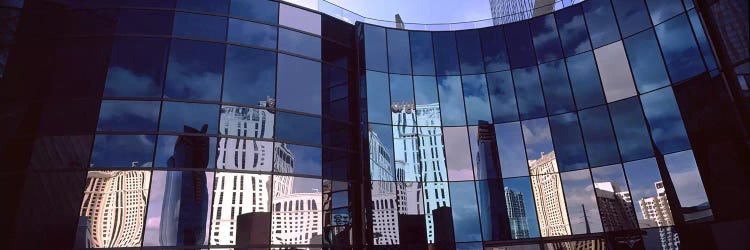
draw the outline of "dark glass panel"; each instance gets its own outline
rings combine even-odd
[[[432,40],[432,36],[430,32],[410,32],[409,34],[410,41],[410,45],[413,73],[416,75],[435,75],[435,70]]]
[[[366,71],[367,108],[368,120],[369,122],[374,123],[391,124],[391,119],[390,102],[388,76],[387,74],[373,71]]]
[[[165,98],[195,99],[198,100],[218,100],[220,96],[222,76],[224,61],[225,46],[221,44],[176,39],[172,41],[166,79]]]
[[[608,105],[609,106],[612,120],[617,138],[623,162],[653,156],[653,149],[649,135],[638,98],[631,98]]]
[[[611,124],[609,114],[605,106],[602,106],[580,111],[579,116],[587,151],[590,166],[594,167],[618,163],[620,160],[617,144]]]
[[[277,28],[274,26],[266,25],[253,22],[230,18],[229,20],[228,35],[227,42],[237,43],[266,48],[275,49],[277,44]]]
[[[558,114],[575,110],[575,105],[571,91],[571,87],[568,78],[566,67],[564,60],[557,60],[555,61],[539,65],[539,69],[545,98],[549,114]]]
[[[700,52],[697,46],[689,23],[687,17],[683,14],[659,25],[654,27],[667,65],[668,72],[671,77],[672,83],[677,83],[695,76],[706,71],[705,70]]]
[[[593,48],[597,48],[620,39],[620,35],[617,29],[617,25],[610,0],[588,0],[582,3],[585,18]]]
[[[470,181],[466,182],[450,182],[453,223],[455,242],[482,241],[482,235],[479,223],[479,218],[474,182]]]
[[[641,160],[625,163],[624,167],[630,189],[632,190],[631,196],[639,226],[641,229],[660,226],[670,226],[674,224],[672,218],[671,213],[664,214],[658,222],[657,217],[650,212],[642,210],[650,203],[661,206],[668,206],[668,201],[662,180],[656,161],[653,157]]]
[[[447,126],[457,126],[466,124],[466,117],[464,111],[464,105],[461,82],[460,81],[460,77],[456,76],[446,76],[442,77],[437,77],[442,119],[442,125]]]
[[[323,82],[322,97],[323,102],[322,115],[342,120],[350,120],[350,116],[354,114],[350,110],[351,102],[354,102],[355,98],[349,96],[349,92],[355,82],[354,75],[347,71],[327,64],[323,64],[322,84]]]
[[[172,26],[174,14],[173,12],[151,10],[121,9],[118,15],[117,22],[117,33],[124,34],[164,35],[168,35],[172,33]],[[87,25],[91,25],[89,22]]]
[[[669,78],[666,71],[653,30],[649,29],[624,40],[624,44],[632,70],[637,88],[640,93],[644,93],[664,86],[669,85]]]
[[[444,127],[443,132],[447,166],[449,180],[454,181],[473,180],[474,178],[472,159],[468,137],[467,128],[465,127]]]
[[[317,145],[321,144],[321,122],[320,118],[287,113],[282,112],[278,112],[276,119],[276,138],[284,141],[299,142],[309,144]]]
[[[456,39],[460,62],[461,74],[465,75],[467,74],[484,73],[484,66],[483,61],[482,48],[480,45],[480,39],[478,31],[474,30],[469,30],[463,31],[456,32]]]
[[[578,120],[578,118],[574,112],[550,117],[549,122],[557,158],[558,168],[562,171],[569,171],[588,167],[586,152],[581,136],[581,132]]]
[[[156,131],[158,121],[160,102],[154,101],[129,101],[103,100],[101,104],[97,129],[99,131]]]
[[[229,45],[227,49],[226,56],[226,64],[224,74],[224,81],[222,101],[227,102],[266,106],[266,102],[270,99],[275,98],[276,53],[268,51]]]
[[[322,36],[338,42],[342,44],[354,47],[355,28],[357,27],[344,21],[334,17],[323,15],[322,18]]]
[[[673,92],[671,87],[668,87],[642,95],[641,99],[645,116],[646,116],[654,143],[662,154],[666,154],[683,150],[690,148],[690,143],[688,139],[684,124]]]
[[[656,24],[660,23],[674,16],[684,12],[684,10],[681,1],[671,0],[646,0],[651,17],[653,23]]]
[[[279,50],[286,51],[317,59],[321,59],[321,40],[320,38],[297,32],[282,28],[279,28],[279,42],[278,46]]]
[[[502,71],[504,72],[488,73],[487,76],[487,81],[491,104],[494,122],[498,123],[518,120],[518,111],[511,72],[509,71]]]
[[[389,72],[394,73],[411,74],[411,64],[409,46],[409,34],[407,31],[392,29],[387,29],[387,33],[389,68]]]
[[[317,35],[321,35],[321,15],[314,12],[309,11],[287,5],[281,4],[279,11],[279,24],[283,26],[289,27]]]
[[[486,241],[503,239],[507,232],[503,232],[504,225],[499,224],[508,216],[506,214],[505,203],[507,199],[504,199],[504,188],[501,182],[497,180],[476,181],[477,198],[481,221],[482,238]]]
[[[704,189],[703,183],[692,150],[689,150],[681,152],[665,155],[664,160],[672,182],[674,186],[674,190],[678,198],[684,221],[704,221],[712,219],[712,213],[710,205]]]
[[[523,133],[519,122],[509,122],[511,123],[495,124],[495,130],[500,169],[503,178],[507,178],[521,176],[527,176],[529,175],[524,146]]]
[[[203,12],[220,13],[225,14],[228,10],[229,0],[215,0],[211,1],[197,0],[177,0],[176,9],[182,9],[199,11]]]
[[[600,216],[591,176],[588,169],[562,173],[561,177],[567,205],[568,215],[570,220],[572,234],[580,234],[597,233],[603,231],[602,224]]]
[[[619,41],[594,50],[595,55],[605,95],[607,102],[612,102],[627,98],[636,95],[637,93],[624,49],[622,42]]]
[[[364,52],[366,68],[371,70],[375,70],[383,72],[387,72],[388,68],[386,40],[386,32],[384,28],[371,25],[364,25]]]
[[[314,147],[282,143],[275,143],[274,150],[274,167],[273,171],[279,173],[310,175],[320,176],[322,173],[322,152],[320,148]]]
[[[231,0],[230,13],[232,16],[236,16],[244,18],[253,19],[262,21],[270,23],[278,23],[278,3],[273,1],[240,0]]]
[[[467,115],[467,124],[472,125],[487,123],[492,123],[492,117],[487,89],[486,79],[484,74],[478,75],[465,75],[461,77],[462,79],[463,92]]]
[[[328,62],[343,68],[353,69],[355,60],[356,54],[353,50],[349,48],[333,42],[326,40],[322,40],[322,57],[323,61]]]
[[[605,232],[621,231],[637,229],[637,218],[634,211],[633,204],[630,200],[631,195],[621,164],[616,164],[591,169],[597,201],[599,205],[599,209],[603,228]]]
[[[144,0],[129,0],[129,1],[122,3],[122,6],[126,6],[147,7],[154,7],[171,8],[175,6],[175,0],[156,1]]]
[[[621,31],[623,37],[627,37],[651,26],[645,3],[641,0],[613,0],[613,5]]]
[[[202,133],[214,134],[216,133],[217,117],[219,117],[219,110],[218,105],[208,104],[173,102],[163,102],[162,106],[161,119],[159,126],[159,131],[162,131],[196,133],[201,130],[203,126],[207,126],[207,132]],[[189,127],[197,131],[188,132],[187,129]]]
[[[509,56],[510,64],[513,69],[531,66],[536,64],[534,49],[528,23],[525,21],[504,25],[505,37],[507,44]]]
[[[528,68],[512,70],[518,105],[521,120],[536,118],[546,116],[546,109],[541,86],[537,69],[537,67],[528,67]]]
[[[157,140],[155,160],[153,166],[157,167],[180,168],[206,169],[215,167],[217,146],[215,138],[203,136],[189,135],[174,136],[170,135],[159,135]],[[185,133],[195,133],[201,131],[189,131],[186,129]],[[220,147],[220,150],[225,149]]]
[[[550,156],[554,157],[554,149],[549,126],[547,118],[539,118],[539,119],[523,121],[521,124],[523,133],[526,150],[526,155],[530,166],[534,166],[536,161],[542,160],[546,156]],[[558,168],[554,168],[553,172],[557,172]]]
[[[510,67],[508,60],[508,54],[506,46],[505,36],[502,27],[491,27],[493,28],[481,29],[480,34],[484,59],[484,64],[487,72],[491,72],[505,70],[509,69]]]
[[[694,33],[698,41],[698,44],[703,55],[706,65],[709,70],[716,69],[717,65],[714,56],[712,48],[709,42],[705,32],[702,26],[701,20],[699,16],[695,10],[690,10],[688,16],[692,25]]]
[[[568,72],[576,104],[578,109],[582,109],[606,103],[595,60],[592,52],[587,52],[582,54],[567,58],[566,63],[568,68]]]
[[[455,36],[454,37],[455,32],[433,32],[433,42],[435,59],[436,69],[436,75],[460,75],[458,54],[457,53],[457,48]]]
[[[280,54],[278,58],[277,87],[278,91],[277,93],[276,108],[292,110],[321,115],[321,78],[322,72],[321,67],[321,63],[283,54]]]
[[[427,76],[414,76],[414,85],[415,99],[417,107],[417,122],[419,126],[441,126],[440,113],[440,104],[438,98],[438,91],[436,79],[435,77]]]
[[[154,148],[156,136],[152,135],[96,135],[93,147],[90,163],[90,167],[94,168],[105,167],[151,167],[153,159]]]
[[[532,192],[531,183],[529,177],[518,177],[520,178],[503,179],[504,189],[504,196],[505,196],[510,229],[511,238],[515,239],[536,238],[540,236],[539,225],[537,219],[537,212],[534,204],[534,195]]]
[[[271,202],[272,187],[280,186],[287,183],[280,180],[273,179],[271,175],[219,172],[215,174],[210,223],[211,227],[209,239],[211,245],[248,245],[253,244],[264,245],[269,244],[271,223],[271,208],[275,207]],[[278,199],[273,201],[281,203]]]
[[[393,154],[393,145],[394,143],[392,131],[392,127],[388,125],[373,124],[369,124],[368,129],[368,134],[370,158],[370,174],[372,180],[395,181],[395,164]]]
[[[570,56],[591,50],[591,45],[589,41],[588,32],[580,5],[573,6],[557,11],[555,15],[563,50],[565,56]]]
[[[119,38],[114,41],[105,85],[104,96],[123,97],[160,97],[162,92],[162,85],[167,55],[167,49],[168,45],[167,40],[163,39],[141,38]]]
[[[469,142],[471,149],[471,153],[473,157],[474,171],[475,180],[496,179],[501,178],[499,164],[499,162],[495,131],[495,126],[488,122],[480,122],[479,126],[469,126]]]
[[[213,16],[178,12],[175,15],[172,36],[185,37],[220,41],[224,41],[226,37],[227,19],[226,17]]]
[[[538,63],[546,62],[558,59],[563,57],[557,28],[554,16],[554,14],[549,14],[544,16],[532,19],[529,23],[530,28]]]

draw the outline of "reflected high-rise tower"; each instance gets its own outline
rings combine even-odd
[[[569,235],[571,234],[571,229],[564,198],[561,180],[556,160],[555,152],[554,151],[544,154],[543,152],[538,159],[528,161],[529,163],[532,187],[538,216],[541,234],[542,237]]]
[[[634,213],[629,191],[622,191],[619,186],[611,182],[599,182],[594,183],[595,191],[603,228],[607,231],[618,231],[636,229],[637,227],[637,219]]]
[[[498,25],[515,22],[550,13],[555,10],[555,0],[490,0],[490,8],[494,25]]]
[[[508,187],[504,188],[508,216],[510,224],[511,234],[512,239],[518,239],[529,238],[529,232],[528,221],[524,202],[523,193],[513,190]]]
[[[639,222],[642,227],[651,226],[658,226],[661,241],[663,249],[679,249],[680,241],[676,231],[672,227],[674,224],[665,187],[662,181],[653,183],[656,190],[656,196],[643,198],[638,201],[643,217],[645,221]]]

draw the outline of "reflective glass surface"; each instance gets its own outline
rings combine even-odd
[[[481,241],[482,235],[479,225],[479,218],[474,182],[469,181],[467,182],[451,182],[450,184],[452,205],[453,221],[453,225],[455,236],[455,242]]]
[[[457,51],[455,32],[437,32],[432,34],[433,38],[433,46],[435,58],[436,74],[439,75],[460,75],[459,61]]]
[[[277,89],[278,89],[276,107],[279,108],[315,114],[321,114],[321,63],[283,54],[278,56]]]
[[[606,102],[593,53],[587,52],[582,54],[570,57],[565,60],[568,68],[568,74],[572,88],[574,98],[578,109],[582,109],[602,104]]]
[[[575,55],[592,49],[589,41],[588,32],[584,20],[584,16],[580,6],[571,6],[573,7],[566,8],[556,13],[555,16],[564,54],[567,56]]]
[[[508,50],[511,68],[519,68],[531,66],[535,64],[534,46],[532,42],[531,35],[527,22],[518,22],[504,26],[505,36],[508,48],[513,48]]]
[[[163,102],[162,105],[161,119],[159,125],[159,130],[163,131],[193,133],[198,133],[198,131],[208,131],[200,133],[216,134],[217,117],[219,117],[219,110],[218,105],[193,103],[175,102]]]
[[[504,191],[506,201],[511,237],[513,239],[535,238],[540,236],[540,230],[537,218],[537,212],[534,204],[534,195],[532,191],[531,182],[529,177],[518,177],[520,178],[503,179]]]
[[[438,91],[436,79],[435,77],[419,76],[413,76],[414,85],[415,101],[419,108],[417,111],[417,122],[419,126],[441,126],[440,114],[441,116],[440,105],[438,98]]]
[[[150,135],[97,135],[95,138],[90,163],[90,167],[95,168],[122,167],[148,167],[152,166],[154,148],[156,139],[156,136]]]
[[[528,162],[529,166],[533,169],[541,163],[551,158],[554,162],[554,149],[549,126],[547,118],[538,118],[540,119],[529,120],[521,122],[521,123]],[[549,170],[552,172],[558,172],[557,163],[554,163],[554,168]],[[532,171],[531,175],[538,174],[533,172]]]
[[[278,112],[276,118],[276,124],[275,137],[280,140],[293,142],[297,142],[316,145],[321,144],[321,119],[319,118],[282,112]]]
[[[665,86],[669,85],[669,80],[659,48],[653,31],[649,29],[624,40],[624,44],[633,73],[638,92],[643,93]]]
[[[228,10],[229,0],[208,1],[194,0],[177,0],[176,4],[176,8],[179,9],[193,10],[206,12],[219,13],[226,13]]]
[[[415,75],[435,75],[435,68],[431,33],[427,32],[409,32],[411,58],[412,62],[412,68]]]
[[[482,74],[478,75],[461,76],[463,89],[464,101],[466,107],[467,125],[473,125],[492,122],[492,115],[491,113],[487,90],[487,85],[485,75]]]
[[[365,64],[367,69],[384,72],[388,71],[387,51],[386,46],[386,31],[382,28],[370,25],[364,25],[364,42],[368,45],[364,48]]]
[[[511,71],[502,71],[504,72],[488,73],[486,76],[491,105],[493,119],[495,123],[498,123],[518,120],[518,110]]]
[[[239,0],[231,0],[230,11],[230,15],[235,16],[262,21],[269,23],[278,23],[278,12],[279,5],[277,2],[269,1],[240,0]]]
[[[177,12],[175,15],[172,35],[180,37],[185,37],[201,39],[223,41],[226,37],[227,18],[223,17],[188,13]]]
[[[655,27],[656,34],[660,43],[669,74],[673,83],[678,83],[705,71],[703,62],[688,20],[685,14],[683,14]]]
[[[588,0],[582,3],[583,10],[591,41],[593,48],[597,48],[620,39],[620,35],[617,31],[617,24],[610,0]]]
[[[168,42],[166,39],[146,38],[119,38],[113,43],[109,66],[106,77],[104,96],[121,97],[160,97],[162,92],[164,72],[166,63]]]
[[[505,70],[510,67],[508,60],[508,52],[506,46],[505,36],[502,27],[494,27],[480,30],[480,34],[482,46],[482,50],[484,57],[485,68],[487,72],[491,72]]]
[[[578,118],[575,113],[568,113],[555,116],[550,116],[549,120],[550,126],[551,134],[554,139],[554,147],[556,150],[557,161],[560,171],[566,171],[579,169],[588,167],[586,153],[581,135],[581,130],[579,125]]]
[[[474,176],[472,164],[472,156],[469,145],[468,132],[466,127],[444,127],[443,132],[447,166],[448,174],[448,179],[452,181],[473,180]]]
[[[519,122],[509,122],[511,123],[495,124],[495,131],[500,168],[502,172],[501,174],[503,178],[507,178],[521,176],[528,176],[529,174],[526,160],[523,133]]]
[[[465,75],[467,74],[484,73],[484,67],[482,51],[482,47],[480,43],[479,31],[462,31],[456,33],[456,38],[458,51],[460,62],[461,74]]]
[[[411,65],[409,45],[409,32],[400,30],[388,29],[387,32],[388,53],[389,67],[389,72],[394,73],[411,74]]]
[[[281,4],[279,8],[279,23],[280,25],[292,28],[310,33],[317,35],[321,35],[321,18],[320,14],[319,14],[283,4]]]
[[[646,116],[654,143],[662,154],[666,154],[687,149],[691,146],[690,145],[678,106],[671,88],[668,87],[642,95],[641,99],[645,116]]]
[[[567,172],[561,174],[562,183],[565,194],[567,208],[570,221],[572,234],[585,234],[589,233],[602,232],[603,230],[600,216],[591,176],[587,168],[582,170]]]
[[[529,23],[531,29],[531,33],[537,58],[539,64],[560,58],[563,56],[555,18],[553,14],[549,14],[541,17],[537,17],[531,20]]]
[[[464,111],[464,101],[460,79],[458,76],[446,76],[437,78],[442,118],[442,124],[445,126],[451,126],[466,125],[466,117]]]
[[[263,106],[266,101],[270,98],[275,98],[275,88],[276,54],[268,51],[229,45],[227,48],[223,82],[224,82],[222,99],[224,102],[239,103]]]
[[[543,90],[547,106],[548,112],[551,115],[575,110],[575,105],[571,91],[571,87],[569,82],[564,59],[555,61],[539,65],[539,68]]]
[[[522,69],[517,69],[512,71],[518,105],[518,108],[521,119],[528,119],[541,117],[546,115],[546,109],[540,81],[536,66]]]
[[[584,139],[586,143],[586,149],[590,166],[595,167],[617,163],[620,161],[618,149],[614,133],[610,121],[610,117],[606,106],[599,107],[583,110],[578,112]]]
[[[366,71],[367,99],[367,107],[368,121],[370,122],[386,124],[391,124],[390,119],[391,119],[389,89],[388,76],[387,74],[373,71]]]
[[[637,221],[633,205],[630,200],[631,193],[624,174],[623,169],[621,164],[615,164],[591,169],[592,178],[594,182],[594,188],[597,202],[599,203],[602,228],[607,232],[630,230],[638,228]]]
[[[129,9],[121,9],[118,14],[117,23],[117,33],[124,34],[136,34],[159,35],[168,35],[172,33],[172,28],[174,13],[165,11]]]
[[[297,32],[282,28],[279,28],[279,42],[278,46],[280,51],[281,50],[298,54],[316,59],[321,59],[321,40],[320,38]]]
[[[618,42],[599,48],[594,51],[603,87],[607,102],[612,102],[637,95],[632,75],[629,70],[626,54],[622,42],[618,40]]]
[[[218,100],[220,96],[220,89],[222,78],[225,46],[219,44],[184,40],[173,40],[170,53],[166,79],[165,98],[193,99],[200,100]]]
[[[654,24],[658,24],[684,11],[681,1],[661,0],[646,0],[652,21]]]
[[[610,104],[609,107],[612,121],[623,161],[627,161],[645,158],[653,155],[653,150],[649,133],[643,115],[640,103],[638,98],[630,98],[622,101]]]
[[[649,15],[643,0],[612,0],[613,5],[623,37],[627,37],[640,31],[650,26],[648,15]]]
[[[102,131],[156,131],[158,122],[160,103],[155,101],[129,101],[103,100],[101,105],[97,130]]]
[[[237,19],[230,18],[229,21],[227,41],[237,43],[273,49],[276,49],[277,35],[277,28],[273,26]]]

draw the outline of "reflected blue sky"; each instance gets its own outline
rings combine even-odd
[[[523,194],[524,207],[528,221],[529,232],[529,236],[533,238],[540,236],[539,226],[537,218],[537,213],[534,204],[534,197],[532,191],[530,179],[527,177],[518,177],[520,178],[503,179],[503,183],[505,187],[510,189],[515,192],[519,192]]]

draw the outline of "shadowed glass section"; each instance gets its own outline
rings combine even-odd
[[[479,217],[474,183],[472,180],[467,182],[450,182],[454,234],[455,233],[455,242],[482,241],[482,235],[479,223]]]
[[[714,56],[712,48],[709,42],[704,29],[703,29],[700,17],[694,9],[688,12],[689,18],[693,28],[694,33],[698,42],[698,44],[703,55],[706,65],[709,70],[716,69],[717,65]]]
[[[649,158],[641,160],[625,163],[624,168],[631,192],[631,199],[634,206],[639,228],[647,228],[661,226],[669,226],[674,225],[673,219],[669,209],[669,205],[664,185],[655,158]]]
[[[605,95],[608,102],[613,102],[633,96],[637,94],[631,73],[629,68],[627,59],[622,42],[618,40],[618,42],[599,48],[594,51]]]
[[[646,0],[650,14],[653,24],[658,24],[680,13],[684,12],[683,7],[681,1],[665,0]]]
[[[651,26],[645,4],[642,0],[613,0],[613,5],[623,37],[627,37]]]
[[[506,47],[505,34],[504,36],[503,28],[498,26],[479,30],[480,34],[485,68],[487,72],[491,72],[510,69],[508,54]]]
[[[464,103],[461,84],[459,76],[446,76],[442,77],[437,77],[442,119],[442,125],[447,126],[453,126],[466,125],[466,117],[464,111]]]
[[[578,109],[582,109],[606,103],[606,102],[595,60],[592,52],[587,52],[582,54],[570,57],[566,59],[568,69],[568,73],[570,80],[575,101]]]
[[[653,140],[656,146],[662,154],[666,154],[683,150],[690,148],[690,143],[688,139],[686,131],[671,87],[668,87],[642,95],[641,99],[645,115],[647,119]]]
[[[594,186],[588,169],[562,173],[561,177],[566,200],[566,204],[568,208],[568,214],[570,221],[572,234],[585,234],[601,232],[603,231],[599,209],[597,205],[597,200],[594,191]]]
[[[613,103],[609,105],[611,116],[621,155],[623,161],[628,161],[653,156],[653,149],[649,135],[638,98],[630,98],[619,102]]]
[[[319,118],[288,113],[278,112],[276,118],[276,129],[275,133],[277,139],[285,141],[296,142],[317,145],[321,144],[321,119]]]
[[[321,87],[321,64],[318,62],[281,54],[278,58],[279,59],[277,77],[277,100],[276,107],[279,108],[321,115]]]
[[[586,153],[583,142],[581,138],[581,132],[576,114],[575,112],[549,117],[550,128],[554,139],[554,147],[556,150],[557,161],[560,171],[569,171],[588,167]]]
[[[103,100],[101,104],[97,128],[98,131],[156,131],[157,127],[160,106],[160,102],[154,101],[130,101],[108,100]]]
[[[90,163],[90,167],[94,168],[103,167],[101,168],[114,167],[151,167],[152,163],[156,136],[152,135],[97,135],[94,141]]]
[[[180,12],[176,12],[175,15],[172,36],[185,37],[209,40],[222,41],[226,39],[227,18],[225,17],[214,16]]]
[[[575,110],[575,105],[571,91],[571,87],[569,82],[564,60],[558,60],[539,65],[539,69],[547,108],[550,115],[563,113]]]
[[[197,11],[217,13],[227,13],[228,10],[229,0],[204,1],[200,0],[177,0],[176,7],[178,9],[196,10]]]
[[[529,175],[524,145],[523,132],[522,133],[520,122],[508,122],[510,123],[495,124],[495,129],[496,139],[501,175],[503,178],[507,178],[521,176],[527,176]]]
[[[224,60],[225,46],[220,44],[182,40],[173,40],[171,47],[166,79],[165,98],[193,99],[200,100],[218,100],[220,95]]]
[[[455,32],[436,32],[432,33],[435,59],[436,71],[436,75],[459,75],[460,73],[455,34]]]
[[[122,34],[134,34],[157,35],[168,35],[172,33],[172,28],[174,12],[150,10],[128,9],[121,9],[117,16],[117,25],[116,32]],[[170,4],[169,8],[173,7]]]
[[[557,26],[562,44],[563,51],[566,56],[570,56],[591,50],[591,45],[589,41],[588,32],[580,5],[575,5],[556,12],[555,15]]]
[[[412,67],[414,75],[435,75],[435,68],[433,51],[432,40],[432,34],[429,32],[412,32],[409,33]]]
[[[230,11],[231,16],[237,16],[245,18],[257,20],[274,24],[278,22],[279,3],[271,1],[240,0],[231,0]]]
[[[219,117],[219,110],[218,105],[210,104],[189,103],[177,102],[163,102],[162,106],[161,119],[159,126],[159,131],[183,132],[185,126],[187,126],[198,129],[205,125],[208,125],[207,134],[215,134],[217,130],[217,117]]]
[[[579,111],[579,117],[583,133],[583,137],[586,143],[586,149],[590,166],[594,167],[618,163],[620,161],[617,143],[610,121],[610,117],[606,106],[601,106],[593,108]]]
[[[624,44],[633,73],[638,92],[643,93],[665,86],[669,85],[669,79],[661,55],[653,30],[649,29],[624,40]]]
[[[704,65],[698,48],[687,18],[685,14],[674,18],[655,27],[655,29],[662,51],[672,83],[678,83],[695,76],[705,71]]]
[[[700,221],[711,220],[713,216],[709,202],[705,192],[702,180],[692,150],[689,150],[681,152],[665,155],[664,160],[680,204],[684,221]]]
[[[620,35],[618,31],[617,24],[610,0],[587,0],[582,3],[585,18],[593,48],[597,48],[620,39]]]
[[[163,135],[158,135],[155,156],[153,167],[186,168],[203,169],[215,167],[217,146],[216,139],[200,135],[183,135],[179,136]],[[185,129],[184,133],[201,133],[200,128],[194,128],[190,127]]]
[[[467,115],[467,124],[472,125],[481,124],[482,122],[491,123],[492,119],[486,81],[484,73],[479,75],[465,75],[461,77],[462,81],[464,99]]]
[[[367,46],[364,47],[365,64],[367,69],[388,72],[388,66],[386,44],[386,32],[384,28],[382,28],[370,25],[364,25],[364,42]]]
[[[367,99],[367,107],[368,121],[370,122],[386,124],[391,124],[389,87],[388,79],[388,75],[384,73],[372,71],[366,71]]]
[[[475,30],[468,30],[466,31],[462,31],[456,32],[456,38],[460,62],[461,74],[464,75],[469,74],[484,73],[484,67],[482,51],[482,47],[480,44],[479,32]]]
[[[410,74],[412,73],[409,44],[409,32],[400,30],[391,29],[387,29],[387,41],[389,68],[390,73]]]
[[[531,66],[536,64],[536,57],[534,53],[534,49],[529,29],[528,22],[518,22],[509,24],[503,27],[508,48],[509,58],[512,69]]]
[[[166,39],[148,38],[117,38],[113,43],[109,66],[107,73],[103,96],[120,97],[161,97],[166,60],[168,43]]]
[[[560,46],[560,41],[556,24],[554,14],[550,14],[543,16],[534,18],[529,23],[530,28],[538,63],[540,64],[546,62],[558,59],[563,57],[562,49]]]
[[[279,41],[278,46],[279,50],[287,51],[316,59],[321,59],[321,40],[320,38],[297,32],[282,28],[279,28]]]
[[[489,73],[486,75],[492,111],[493,119],[495,123],[499,123],[511,121],[517,121],[519,116],[517,106],[512,76],[510,71],[504,71],[502,72]]]
[[[501,182],[495,179],[495,180],[476,181],[476,187],[479,212],[481,220],[481,225],[482,237],[485,241],[494,240],[500,240],[507,237],[504,228],[507,228],[504,224],[504,218],[507,218],[505,204],[506,200],[503,187]]]
[[[222,101],[225,102],[259,105],[263,102],[275,97],[276,53],[268,51],[229,45],[227,49],[224,76],[224,81]]]
[[[227,41],[232,42],[273,49],[276,49],[277,33],[277,28],[273,26],[256,23],[237,19],[229,19],[228,36]]]
[[[546,111],[544,99],[537,69],[535,66],[521,69],[517,69],[512,71],[515,88],[515,92],[517,97],[518,107],[521,120],[536,118],[546,116]]]

